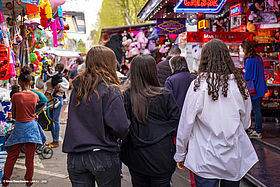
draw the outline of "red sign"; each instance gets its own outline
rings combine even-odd
[[[236,16],[242,14],[242,8],[240,7],[242,7],[241,3],[235,5],[231,7],[230,8],[230,15],[231,17]]]
[[[206,43],[213,39],[219,39],[225,42],[226,43],[241,43],[246,40],[249,39],[252,34],[253,33],[247,32],[187,32],[187,42],[194,43]]]

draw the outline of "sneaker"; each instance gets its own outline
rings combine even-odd
[[[253,131],[249,136],[249,138],[254,139],[261,139],[262,138],[262,134],[260,133],[255,132],[257,131]]]
[[[253,133],[255,131],[251,128],[250,128],[246,130],[247,134],[249,135]]]

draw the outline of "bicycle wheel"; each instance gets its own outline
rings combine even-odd
[[[41,154],[44,159],[51,159],[53,155],[53,151],[52,148],[48,147],[44,147],[42,150]]]

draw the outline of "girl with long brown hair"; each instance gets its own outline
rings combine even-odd
[[[184,166],[194,172],[196,185],[198,187],[234,187],[238,187],[241,179],[258,160],[256,153],[245,131],[250,125],[251,104],[245,80],[244,80],[240,71],[236,69],[229,53],[227,46],[220,40],[214,39],[207,43],[202,50],[198,77],[192,82],[187,93],[183,107],[177,135],[175,161],[176,159],[178,168],[184,170]],[[186,151],[188,146],[188,152]]]
[[[171,93],[161,87],[158,79],[155,59],[149,55],[137,56],[132,60],[131,65],[128,89],[124,93],[126,113],[131,123],[129,134],[122,144],[121,159],[128,167],[131,175],[132,183],[133,187],[148,187],[153,186],[170,187],[170,181],[176,165],[173,158],[175,151],[175,146],[172,138],[175,137],[179,120],[179,109]]]
[[[119,88],[119,81],[116,74],[117,62],[114,52],[109,48],[102,46],[95,46],[89,50],[85,63],[86,67],[84,71],[79,74],[73,81],[73,92],[72,90],[69,106],[68,118],[63,147],[63,152],[68,153],[67,166],[70,179],[73,187],[82,185],[87,186],[94,186],[95,182],[101,187],[121,187],[119,159],[118,153],[120,150],[118,143],[118,139],[123,139],[128,132],[129,124],[125,111],[122,94]]]
[[[262,119],[261,106],[262,98],[265,94],[267,91],[267,87],[264,72],[264,66],[263,61],[259,55],[258,56],[251,42],[247,41],[246,41],[242,43],[242,47],[245,54],[244,58],[244,62],[245,72],[244,77],[246,81],[250,81],[254,88],[255,92],[254,94],[251,94],[251,98],[253,111],[255,118],[255,127],[253,131],[252,129],[249,133],[250,138],[262,138]]]

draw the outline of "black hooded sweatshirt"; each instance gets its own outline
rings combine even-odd
[[[99,100],[94,92],[92,93],[91,100],[87,100],[87,102],[82,102],[78,107],[76,97],[78,86],[78,81],[73,81],[74,88],[72,92],[69,105],[67,125],[63,145],[62,151],[66,153],[76,153],[92,151],[95,149],[99,149],[111,152],[119,152],[120,148],[117,140],[125,138],[128,132],[130,123],[127,118],[124,106],[122,94],[118,87],[112,85],[108,87],[104,83],[100,83],[97,87],[99,95]]]
[[[125,106],[128,117],[131,121],[130,131],[126,139],[122,142],[121,157],[122,162],[126,164],[130,170],[146,175],[154,177],[161,176],[171,176],[175,169],[176,164],[173,158],[175,151],[174,136],[175,138],[179,121],[179,109],[173,96],[170,92],[164,90],[164,93],[153,98],[148,99],[148,111],[146,124],[139,123],[135,118],[132,111],[130,96],[130,91],[128,90],[124,93]]]

